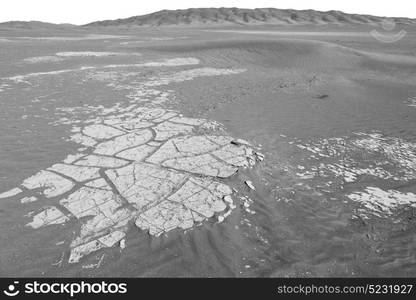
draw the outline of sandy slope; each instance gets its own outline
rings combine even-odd
[[[225,181],[250,199],[251,205],[245,210],[245,201],[238,202],[236,210],[220,225],[212,220],[185,233],[179,230],[155,238],[132,226],[127,233],[127,247],[121,250],[117,247],[102,250],[85,257],[80,264],[53,264],[69,256],[67,245],[78,231],[81,222],[75,221],[64,226],[54,225],[35,231],[24,226],[31,218],[23,216],[32,211],[38,211],[54,201],[36,202],[23,207],[15,198],[3,200],[0,207],[2,235],[0,255],[2,276],[38,275],[61,276],[81,275],[104,276],[415,276],[413,234],[414,222],[412,201],[405,203],[404,196],[416,193],[414,159],[416,111],[408,100],[416,95],[414,33],[409,30],[408,37],[394,44],[382,44],[370,37],[367,28],[355,29],[356,35],[344,34],[334,27],[325,31],[341,32],[337,35],[302,34],[306,29],[299,29],[297,35],[284,37],[268,34],[271,28],[262,28],[256,32],[218,32],[190,29],[176,29],[127,31],[135,34],[123,39],[61,41],[53,40],[23,40],[3,43],[1,77],[110,65],[135,64],[175,57],[195,57],[201,65],[149,69],[121,68],[80,71],[47,77],[43,75],[29,80],[31,86],[22,82],[1,94],[1,122],[2,128],[0,156],[0,184],[2,191],[14,187],[25,178],[62,160],[70,152],[76,152],[79,147],[60,138],[71,136],[71,125],[57,123],[56,108],[74,108],[86,105],[112,107],[117,101],[116,111],[128,107],[132,88],[144,81],[155,82],[156,78],[169,84],[158,88],[173,95],[172,101],[162,104],[189,117],[213,120],[222,123],[229,133],[262,147],[266,160],[253,170],[240,172],[237,177]],[[99,51],[107,53],[125,52],[138,53],[142,56],[97,56],[68,57],[63,60],[27,64],[23,60],[31,56],[52,56],[65,51]],[[176,81],[171,78],[188,78],[186,72],[200,68],[246,70],[229,76],[196,77],[191,80]],[[92,109],[89,113],[74,109],[73,117],[82,120],[94,117],[101,111]],[[384,200],[385,194],[403,200],[396,206]],[[250,190],[244,183],[247,179],[254,183],[256,190]],[[370,174],[376,167],[371,163],[377,163],[376,176]],[[379,204],[379,211],[367,202]],[[116,36],[117,30],[105,32]],[[96,267],[104,253],[104,260]],[[87,78],[83,72],[91,72]]]

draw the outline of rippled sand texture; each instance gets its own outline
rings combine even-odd
[[[273,33],[282,28],[254,27],[243,31],[233,28],[216,31],[194,28],[136,29],[110,30],[104,35],[97,32],[69,32],[62,36],[56,32],[0,34],[0,127],[0,276],[148,276],[152,277],[281,276],[286,277],[333,276],[416,276],[416,246],[414,235],[416,200],[416,139],[415,78],[414,32],[408,28],[408,37],[393,45],[376,42],[364,27],[350,28],[347,33],[338,28],[322,29],[324,34],[300,26],[296,32]]]

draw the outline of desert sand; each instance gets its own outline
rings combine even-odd
[[[416,32],[411,25],[402,25],[407,35],[393,43],[379,42],[370,32],[377,27],[361,24],[339,26],[334,24],[285,26],[279,25],[237,26],[233,25],[160,27],[103,27],[96,26],[28,29],[9,25],[0,29],[0,206],[0,276],[15,277],[26,276],[243,277],[416,276],[415,238],[416,181]]]

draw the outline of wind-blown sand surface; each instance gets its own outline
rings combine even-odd
[[[407,37],[393,44],[380,43],[372,37],[366,27],[347,28],[327,27],[311,30],[300,27],[294,32],[276,33],[275,27],[260,26],[242,30],[235,28],[191,28],[108,30],[105,34],[87,29],[62,35],[52,31],[30,36],[25,32],[0,34],[0,201],[0,276],[186,276],[416,276],[415,242],[416,174],[416,78],[415,33],[407,27]]]

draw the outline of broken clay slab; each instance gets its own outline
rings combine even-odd
[[[188,80],[201,76],[214,76],[240,73],[239,71],[203,68],[168,74],[162,78],[154,78],[134,89],[133,102],[126,108],[117,103],[114,107],[94,106],[62,109],[71,117],[64,120],[65,124],[74,124],[71,140],[83,146],[82,152],[68,155],[63,162],[57,163],[25,180],[22,185],[34,193],[39,189],[52,201],[56,201],[57,206],[49,207],[35,216],[29,226],[36,228],[57,224],[65,224],[69,218],[78,220],[81,225],[76,237],[70,243],[70,263],[80,262],[81,258],[98,250],[116,245],[125,246],[125,234],[129,224],[133,223],[142,230],[146,230],[152,235],[160,235],[176,229],[187,230],[213,217],[223,220],[230,215],[235,206],[232,199],[233,189],[220,181],[233,175],[241,168],[251,167],[259,159],[249,142],[228,136],[220,123],[210,120],[184,117],[178,112],[161,108],[159,101],[170,97],[170,92],[159,91],[149,87]],[[200,63],[190,58],[150,63],[146,66],[169,66]],[[76,119],[76,114],[84,111],[94,115],[92,119],[80,121]],[[147,96],[153,103],[136,105]],[[113,78],[117,72],[104,78]],[[24,198],[23,202],[28,203],[30,198]],[[125,88],[114,83],[116,88]],[[64,207],[66,216],[61,211]]]

